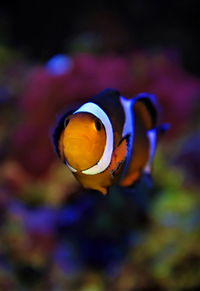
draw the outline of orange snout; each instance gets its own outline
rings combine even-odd
[[[77,113],[72,116],[69,121],[64,131],[63,138],[63,152],[66,159],[69,164],[74,168],[79,171],[81,171],[89,168],[96,164],[100,159],[103,153],[105,146],[106,138],[106,134],[103,126],[100,131],[95,127],[95,123],[96,117],[91,114],[87,113]]]

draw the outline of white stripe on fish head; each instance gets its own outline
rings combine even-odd
[[[88,175],[95,175],[100,173],[106,170],[108,167],[111,161],[113,150],[114,141],[114,137],[113,130],[111,122],[109,118],[102,108],[96,104],[92,102],[88,102],[88,103],[83,104],[80,108],[73,113],[74,114],[81,112],[85,112],[90,113],[95,116],[101,121],[105,128],[106,136],[106,143],[105,148],[103,154],[101,158],[96,165],[92,166],[92,167],[82,171],[81,172]],[[74,172],[78,170],[73,168],[68,164],[69,168]]]

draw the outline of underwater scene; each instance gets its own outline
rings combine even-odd
[[[71,42],[70,51],[63,51],[39,60],[24,54],[18,49],[0,43],[0,291],[14,290],[94,291],[169,290],[199,290],[200,286],[200,91],[200,74],[195,74],[186,69],[178,51],[173,48],[135,48],[123,53],[106,49],[99,51],[95,50],[100,41],[93,36],[84,34]],[[106,88],[113,88],[119,91],[121,95],[129,99],[144,92],[156,95],[159,103],[159,124],[168,123],[170,128],[160,139],[158,145],[152,168],[151,177],[143,175],[132,185],[127,187],[115,184],[111,185],[107,194],[103,195],[99,191],[83,188],[68,168],[56,155],[52,135],[60,115],[70,108],[78,107]]]

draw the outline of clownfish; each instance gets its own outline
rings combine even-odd
[[[140,94],[131,99],[127,99],[121,95],[117,90],[111,89],[105,89],[82,105],[74,110],[65,113],[58,122],[53,134],[53,140],[56,152],[83,187],[100,191],[103,194],[107,194],[109,187],[115,184],[126,187],[134,184],[145,173],[150,174],[158,140],[160,133],[165,131],[165,125],[157,126],[157,102],[155,96],[147,93]]]

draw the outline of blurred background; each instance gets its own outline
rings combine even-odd
[[[0,290],[79,290],[83,291],[122,290],[200,290],[200,205],[199,200],[200,154],[200,35],[198,31],[200,23],[198,3],[194,0],[174,1],[157,1],[137,0],[120,2],[112,1],[101,1],[64,4],[58,3],[43,5],[38,1],[18,2],[2,1],[0,8]],[[142,179],[136,185],[134,189],[123,189],[113,185],[108,196],[102,196],[99,192],[83,190],[57,158],[54,152],[51,140],[51,133],[58,115],[71,105],[83,102],[106,87],[116,88],[125,96],[129,98],[140,92],[149,92],[157,95],[161,106],[160,122],[171,122],[171,128],[159,145],[153,171],[154,186],[152,187]]]

